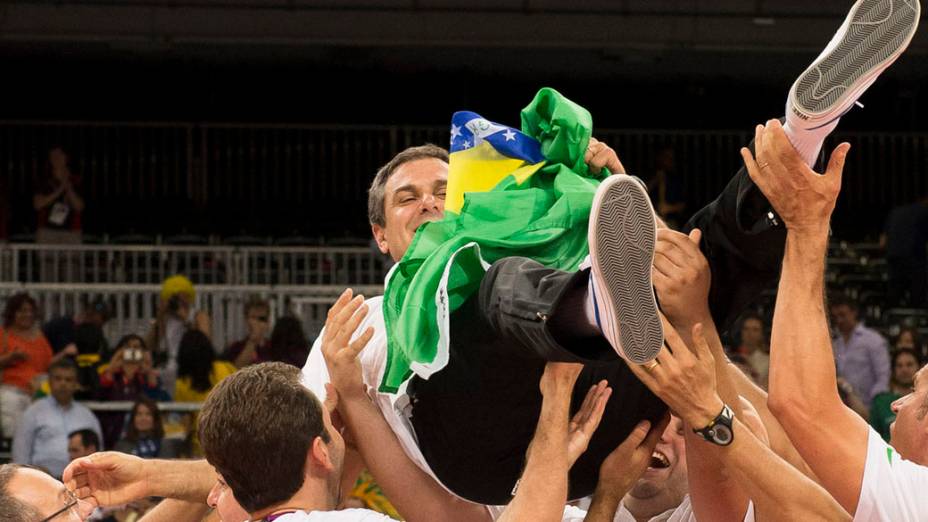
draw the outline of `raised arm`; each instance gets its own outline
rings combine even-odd
[[[727,445],[694,438],[687,438],[687,453],[698,447],[707,449],[716,457],[755,503],[758,509],[766,513],[776,513],[776,518],[782,520],[851,520],[849,516],[827,492],[777,456],[735,417],[732,423],[732,437]],[[670,350],[665,347],[658,356],[657,365],[647,369],[642,366],[630,365],[639,379],[681,416],[687,424],[701,429],[710,426],[725,404],[716,392],[715,365],[711,351],[699,325],[693,328],[693,352],[689,349],[671,325],[665,322],[665,334]]]
[[[396,509],[410,522],[439,520],[458,521],[471,521],[490,520],[490,515],[484,506],[465,501],[451,494],[408,457],[389,425],[367,394],[367,388],[363,382],[358,356],[371,338],[373,330],[368,329],[352,341],[350,340],[368,311],[361,296],[353,297],[349,288],[335,303],[329,313],[322,339],[322,352],[333,385],[326,390],[338,392],[338,412],[354,436],[355,443],[368,468]]]
[[[768,404],[801,454],[825,487],[849,513],[855,513],[862,482],[869,431],[866,422],[842,403],[837,390],[836,374],[824,302],[824,273],[830,217],[840,190],[842,172],[849,145],[844,142],[833,151],[825,175],[819,175],[806,166],[789,142],[779,122],[772,119],[765,127],[758,126],[755,139],[757,162],[746,148],[741,151],[751,177],[780,216],[787,229],[784,259],[778,291],[771,338],[771,357]]]

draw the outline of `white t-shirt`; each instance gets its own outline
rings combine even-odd
[[[420,449],[408,415],[411,411],[411,404],[405,392],[406,385],[401,386],[397,393],[380,393],[378,389],[386,367],[387,351],[387,339],[382,310],[382,295],[365,300],[369,309],[368,313],[353,335],[352,340],[371,326],[375,329],[373,336],[359,356],[363,382],[367,386],[368,394],[380,411],[397,438],[405,453],[416,465],[441,484],[427,463]],[[316,339],[302,371],[302,383],[315,394],[320,401],[324,401],[326,396],[325,386],[330,380],[322,351],[321,343],[324,333],[324,328]]]
[[[283,515],[275,519],[275,522],[395,522],[394,519],[380,513],[364,509],[347,509],[338,511],[315,511],[311,512],[299,511]]]
[[[867,457],[859,500],[854,520],[859,521],[914,522],[927,520],[928,516],[928,468],[902,459],[892,446],[886,443],[876,431],[870,428],[869,432]]]

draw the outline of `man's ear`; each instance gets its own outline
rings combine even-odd
[[[307,466],[314,470],[323,470],[328,473],[334,472],[335,468],[331,458],[330,452],[328,447],[321,437],[316,437],[313,441],[309,452],[307,455]]]
[[[380,225],[376,224],[372,224],[371,227],[373,235],[378,247],[382,254],[389,255],[389,248],[388,243],[386,239],[384,227]]]

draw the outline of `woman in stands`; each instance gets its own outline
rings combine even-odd
[[[282,362],[302,368],[307,359],[311,345],[298,318],[291,316],[284,316],[277,320],[272,331],[270,341],[270,347],[267,353],[267,359],[260,362],[267,362],[271,361]]]
[[[155,402],[146,398],[139,398],[133,406],[125,436],[115,446],[114,450],[144,458],[176,458],[180,456],[180,440],[165,438],[165,433],[159,408]]]
[[[5,437],[11,437],[22,414],[29,405],[33,393],[37,387],[36,377],[45,373],[53,359],[52,349],[37,324],[37,305],[34,299],[25,293],[20,293],[8,298],[3,314],[3,324],[0,330],[0,369],[2,369],[2,380],[0,386],[0,426]]]
[[[913,388],[915,375],[921,366],[921,360],[918,352],[911,348],[899,348],[894,351],[891,360],[891,367],[890,390],[876,395],[872,401],[869,419],[871,425],[886,441],[890,441],[890,425],[896,420],[896,415],[891,406],[893,402],[910,393]]]
[[[183,336],[180,342],[177,359],[178,363],[177,380],[175,385],[174,400],[178,402],[192,402],[199,403],[204,401],[211,390],[223,379],[236,371],[235,366],[228,362],[218,359],[210,339],[202,332],[198,330],[189,330]],[[195,414],[191,419],[190,426],[191,446],[193,455],[198,456],[202,455],[196,431],[197,427]]]

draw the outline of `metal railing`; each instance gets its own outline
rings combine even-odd
[[[157,245],[59,245],[11,243],[0,246],[0,282],[85,283],[103,283],[157,284],[173,274],[185,274],[196,284],[241,285],[381,285],[385,274],[384,256],[370,248],[358,247],[248,247]]]
[[[310,339],[316,338],[324,323],[328,309],[345,287],[328,285],[290,286],[254,285],[232,286],[198,285],[194,309],[207,311],[211,319],[213,345],[220,350],[228,344],[243,337],[246,331],[244,305],[250,298],[257,296],[268,299],[272,319],[291,312],[300,318]],[[81,310],[84,303],[101,297],[112,306],[113,316],[106,326],[105,333],[110,343],[115,343],[121,336],[131,333],[145,335],[157,314],[160,297],[160,285],[81,284],[32,284],[0,283],[0,309],[4,306],[6,299],[15,293],[26,292],[38,301],[40,321],[44,322],[56,317],[75,314]],[[356,291],[368,296],[380,295],[383,291],[382,285],[354,286]]]

